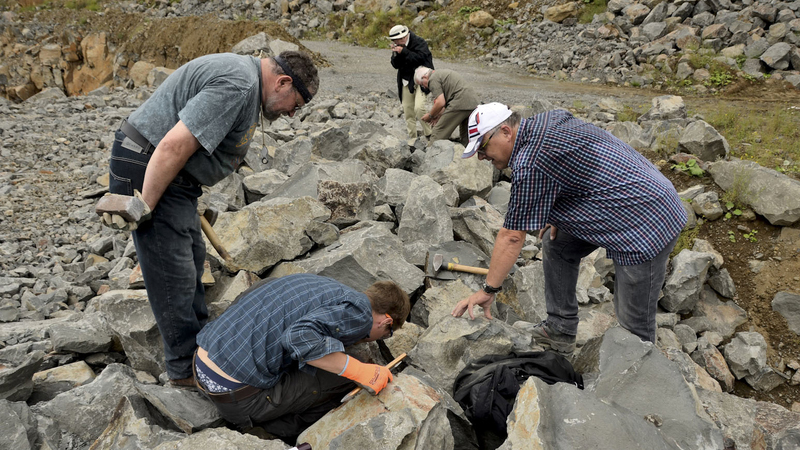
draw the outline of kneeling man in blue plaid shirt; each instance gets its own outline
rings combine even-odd
[[[396,283],[388,281],[376,282],[362,293],[332,279],[310,274],[296,274],[259,282],[239,296],[232,306],[200,332],[194,367],[197,386],[214,404],[225,419],[243,431],[257,427],[286,440],[292,440],[306,428],[340,403],[343,396],[357,384],[377,395],[392,379],[390,371],[383,366],[363,363],[343,352],[346,346],[390,337],[394,330],[402,327],[410,311],[409,297]]]
[[[490,306],[521,251],[528,230],[540,230],[538,238],[543,239],[543,261],[547,318],[533,330],[536,343],[568,356],[574,351],[579,318],[576,291],[580,260],[599,247],[604,247],[615,266],[615,311],[619,324],[645,341],[655,342],[657,302],[664,280],[669,256],[686,221],[687,217],[675,188],[652,163],[624,142],[598,127],[580,120],[563,110],[553,110],[525,119],[502,103],[479,105],[470,116],[468,126],[470,140],[462,157],[467,158],[477,154],[479,159],[488,161],[501,170],[510,167],[512,172],[512,190],[504,225],[497,235],[484,288],[459,302],[451,313],[458,318],[467,310],[474,320],[473,305],[481,305],[487,318],[491,318]]]

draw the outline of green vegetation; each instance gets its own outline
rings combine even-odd
[[[79,10],[98,11],[102,10],[102,6],[98,0],[67,0],[64,4],[65,7],[71,9]]]
[[[697,164],[697,160],[693,158],[694,159],[690,159],[685,163],[682,162],[672,165],[671,168],[680,170],[692,176],[701,177],[705,175],[705,171]]]
[[[464,6],[460,8],[459,7],[458,13],[462,15],[468,16],[473,12],[475,12],[481,10],[481,8],[477,6]]]
[[[390,43],[387,37],[391,27],[399,23],[411,24],[416,15],[405,9],[396,8],[386,12],[382,11],[376,13],[369,11],[341,14],[332,14],[328,16],[327,26],[307,35],[303,38],[319,38],[329,31],[336,31],[340,33],[340,40],[363,46],[388,49]],[[467,18],[464,14],[440,14],[435,11],[429,13],[425,20],[418,24],[414,25],[414,33],[425,38],[435,58],[460,58],[476,56],[476,49],[472,46],[466,44],[467,35],[464,31]]]
[[[592,22],[595,14],[599,14],[605,12],[607,9],[607,0],[584,0],[584,7],[579,16],[578,19],[579,22],[584,24]]]
[[[685,249],[692,249],[694,242],[698,235],[700,230],[699,225],[691,229],[685,229],[681,232],[674,248],[669,257],[673,257]]]
[[[776,106],[767,111],[736,106],[718,106],[702,112],[706,121],[727,139],[731,147],[731,155],[740,159],[753,160],[765,167],[777,167],[781,172],[800,173],[800,110],[784,106]],[[740,186],[740,192],[747,186]]]
[[[628,105],[624,105],[623,110],[617,114],[617,120],[621,122],[625,122],[627,121],[632,122],[636,122],[639,117],[644,113]]]
[[[744,233],[743,237],[749,241],[754,243],[757,242],[756,234],[759,232],[757,230],[753,230],[748,233]]]

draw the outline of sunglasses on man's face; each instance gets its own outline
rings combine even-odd
[[[498,131],[494,131],[491,135],[483,139],[483,141],[480,147],[476,152],[478,154],[482,156],[486,156],[485,150],[489,142],[497,132]]]

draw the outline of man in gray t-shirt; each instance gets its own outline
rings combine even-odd
[[[471,113],[478,105],[478,100],[476,94],[457,73],[447,69],[434,70],[420,65],[415,71],[415,82],[431,92],[434,103],[430,111],[423,116],[421,120],[429,122],[434,126],[430,138],[430,142],[443,139],[448,139],[456,127],[460,127],[460,141],[465,147],[468,142],[467,121]]]
[[[131,230],[150,303],[163,340],[167,374],[175,386],[194,386],[191,363],[196,346],[196,336],[208,318],[201,279],[205,257],[205,249],[197,207],[197,198],[202,194],[201,185],[212,186],[237,169],[245,156],[259,121],[259,114],[272,121],[283,115],[292,116],[316,94],[319,84],[317,71],[310,57],[300,52],[283,52],[279,56],[261,59],[233,54],[217,54],[200,57],[180,67],[164,81],[147,101],[122,122],[116,134],[109,165],[111,193],[133,196],[141,202],[146,213],[141,221],[128,221],[117,215],[104,215],[103,223],[116,229]]]

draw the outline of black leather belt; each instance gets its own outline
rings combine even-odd
[[[125,135],[142,148],[142,153],[149,154],[153,152],[155,148],[152,144],[137,131],[133,126],[128,123],[124,118],[119,128]]]

